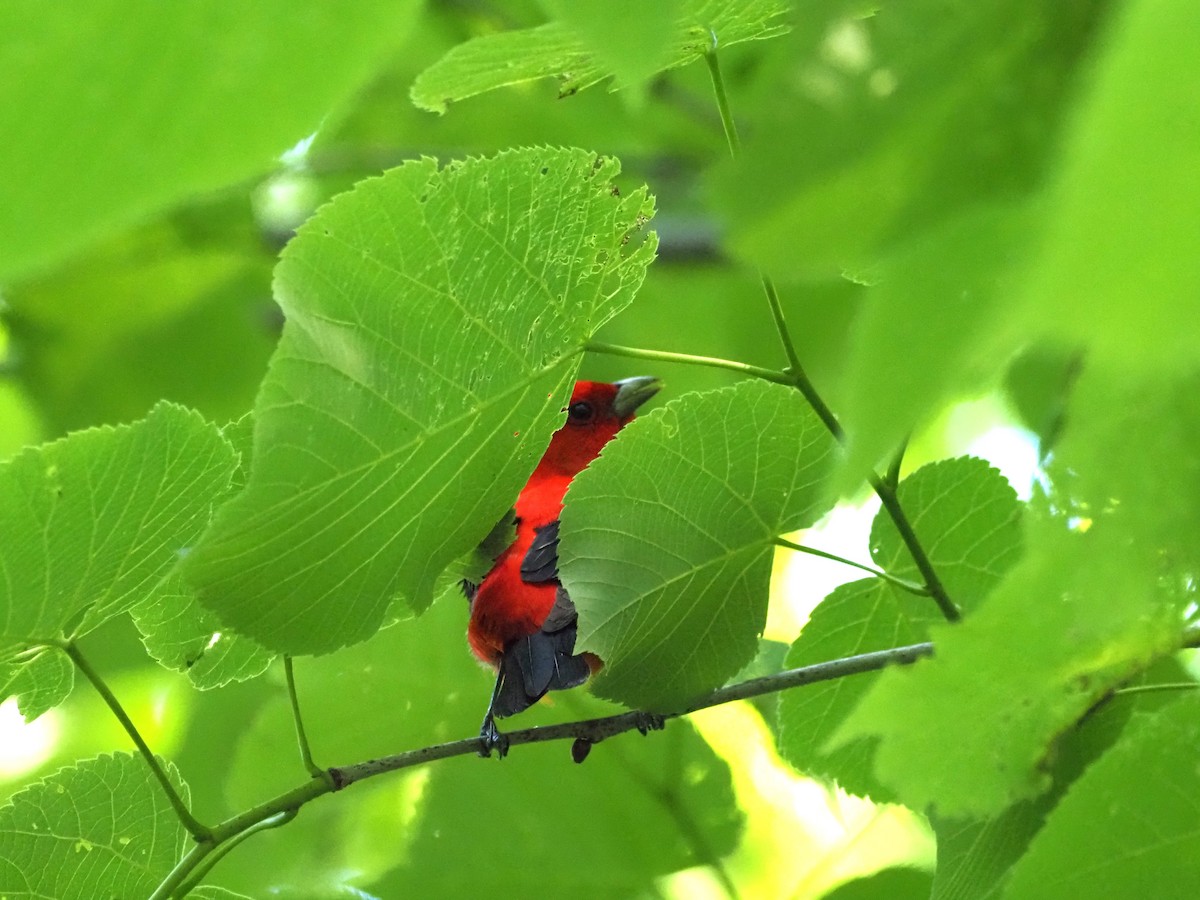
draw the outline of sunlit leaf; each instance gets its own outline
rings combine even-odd
[[[1018,519],[1020,504],[1004,478],[982,460],[965,457],[926,465],[901,482],[897,491],[900,503],[952,599],[969,615],[1019,557],[1021,542]],[[879,579],[867,579],[841,586],[820,603],[789,653],[786,665],[795,667],[928,640],[930,627],[945,620],[932,598],[910,594]],[[780,701],[781,753],[800,770],[833,779],[845,789],[881,800],[893,799],[892,792],[872,775],[870,743],[858,740],[829,752],[827,741],[880,676],[869,674],[812,685],[784,693]],[[874,561],[891,574],[920,583],[920,576],[890,516],[882,509],[874,519],[870,547]]]
[[[480,36],[456,47],[423,72],[412,86],[411,97],[419,107],[443,113],[449,103],[491,90],[544,77],[559,77],[563,96],[589,87],[615,74],[610,62],[592,50],[588,40],[564,23],[554,22],[534,28]],[[716,42],[720,47],[778,36],[785,30],[781,17],[788,5],[780,0],[739,0],[725,3],[718,0],[680,0],[682,10],[675,23],[670,40],[657,69],[674,69],[700,59]]]
[[[97,897],[148,897],[169,872],[192,841],[144,761],[130,753],[101,756],[66,768],[14,795],[0,810],[0,892],[9,897],[52,897],[64,900],[90,900]],[[171,764],[164,764],[170,778],[186,799],[187,790]]]
[[[578,150],[517,150],[439,170],[432,160],[409,163],[342,196],[310,220],[287,249],[276,273],[276,294],[287,316],[285,331],[256,404],[254,454],[248,486],[222,513],[184,569],[204,603],[228,623],[271,649],[300,653],[326,652],[373,634],[397,591],[413,611],[425,608],[441,569],[476,545],[506,511],[555,430],[576,372],[581,342],[632,298],[656,244],[629,240],[653,210],[643,189],[619,197],[612,184],[620,165]]]
[[[203,690],[255,677],[263,672],[274,658],[274,654],[264,649],[244,635],[222,632],[220,622],[212,612],[201,606],[189,588],[178,575],[171,575],[151,597],[130,609],[133,619],[142,635],[147,650],[162,666],[186,673],[196,687]]]
[[[6,576],[0,582],[0,651],[10,657],[28,644],[75,639],[148,597],[206,526],[213,507],[227,488],[235,466],[235,453],[216,428],[194,413],[169,404],[160,404],[144,419],[132,425],[79,432],[57,442],[26,450],[0,465],[0,563]]]
[[[747,381],[728,389],[686,396],[638,420],[571,484],[563,517],[560,563],[563,580],[580,612],[579,647],[598,653],[607,666],[594,685],[598,694],[633,706],[666,707],[720,685],[754,656],[765,619],[774,537],[812,524],[828,507],[824,479],[833,458],[834,441],[797,391],[760,381]]]
[[[74,666],[65,654],[55,648],[41,648],[0,665],[0,701],[12,695],[18,697],[18,708],[26,721],[31,721],[63,702],[69,695],[74,685]]]
[[[1085,534],[1066,532],[1059,523],[1040,523],[1027,534],[1027,553],[984,604],[959,624],[932,628],[935,656],[906,669],[886,672],[832,738],[835,746],[860,737],[879,737],[874,772],[910,806],[920,809],[932,806],[943,816],[987,818],[1021,799],[1038,795],[1050,785],[1045,765],[1056,737],[1083,715],[1105,692],[1178,646],[1181,611],[1178,599],[1156,586],[1152,561],[1104,525],[1095,525]]]

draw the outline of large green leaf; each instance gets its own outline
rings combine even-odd
[[[265,0],[251,4],[161,3],[151,0],[98,0],[76,7],[19,0],[0,5],[0,30],[7,36],[0,50],[0,131],[9,137],[0,146],[0,242],[4,249],[0,279],[9,280],[50,263],[110,230],[192,195],[245,178],[267,169],[280,154],[317,128],[324,116],[363,83],[404,33],[418,4],[375,0],[347,5],[335,0],[310,0],[300,8],[287,0]]]
[[[965,457],[923,466],[898,485],[898,498],[949,594],[966,614],[974,610],[1019,556],[1021,543],[1018,519],[1020,504],[1004,478],[982,460]],[[944,619],[932,599],[904,592],[879,579],[866,579],[841,586],[820,603],[789,653],[786,666],[795,667],[927,640],[930,627]],[[827,741],[880,676],[871,674],[817,684],[784,693],[780,700],[780,752],[800,770],[836,780],[844,788],[880,801],[892,799],[892,792],[872,775],[870,743],[858,740],[828,752]],[[889,515],[881,509],[873,523],[870,548],[875,561],[892,575],[919,581],[920,577]]]
[[[1028,900],[1067,897],[1120,898],[1143,896],[1159,898],[1189,898],[1200,895],[1200,820],[1197,799],[1200,794],[1200,771],[1196,764],[1196,749],[1200,736],[1200,700],[1193,694],[1150,714],[1137,714],[1116,744],[1073,785],[1015,867],[1004,900]]]
[[[619,71],[650,75],[644,59],[640,66],[630,62],[625,52],[615,55],[608,40],[598,42],[592,29],[577,30],[581,13],[574,10],[568,23],[554,22],[539,27],[480,36],[454,48],[417,77],[410,95],[419,107],[443,113],[448,104],[489,90],[546,77],[561,78],[561,95],[567,95],[600,82]],[[716,42],[721,46],[774,37],[786,30],[780,19],[788,5],[782,0],[680,0],[681,9],[657,63],[658,71],[676,68],[700,59]],[[626,26],[637,28],[636,20]]]
[[[594,685],[598,694],[634,706],[663,709],[720,685],[753,657],[765,620],[775,537],[814,523],[827,508],[825,476],[832,461],[834,441],[797,391],[760,381],[747,381],[727,389],[688,395],[636,421],[572,484],[562,516],[561,576],[580,612],[579,647],[598,653],[607,666]]]
[[[1100,354],[1140,368],[1193,364],[1200,339],[1200,316],[1196,315],[1195,297],[1200,296],[1200,256],[1195,251],[1195,211],[1200,205],[1200,127],[1200,93],[1193,88],[1200,80],[1200,19],[1191,0],[1121,3],[1087,95],[1078,108],[1049,197],[1044,244],[1020,313],[1025,320],[1068,340],[1085,340]]]
[[[148,597],[208,524],[213,507],[227,489],[236,464],[235,453],[216,428],[194,413],[169,404],[159,404],[146,419],[132,425],[79,432],[57,442],[27,450],[0,465],[0,563],[6,576],[0,582],[0,653],[10,657],[24,646],[77,638]]]
[[[683,720],[645,738],[631,733],[596,746],[582,766],[574,766],[564,743],[540,744],[517,748],[500,764],[465,758],[448,760],[431,770],[419,831],[401,867],[380,883],[367,887],[371,894],[388,897],[418,896],[439,897],[470,896],[478,892],[482,869],[490,889],[507,896],[631,897],[654,894],[654,880],[681,868],[714,863],[733,849],[740,823],[726,766]],[[463,846],[475,846],[479,865],[463,865]],[[598,704],[579,704],[579,717],[595,714]]]
[[[932,629],[936,655],[909,668],[885,672],[831,740],[835,746],[860,737],[879,737],[875,775],[893,788],[905,803],[920,810],[932,805],[945,817],[988,818],[1019,800],[1038,795],[1050,785],[1046,768],[1055,738],[1077,721],[1105,692],[1179,646],[1181,601],[1156,583],[1154,554],[1129,545],[1111,523],[1099,523],[1083,534],[1066,530],[1060,521],[1037,522],[1026,536],[1027,554],[981,607],[961,623]]]
[[[149,896],[192,842],[144,761],[132,754],[115,754],[84,761],[66,768],[14,795],[0,810],[0,894],[6,897],[52,897],[61,900],[93,900],[98,897],[128,898]],[[187,789],[169,762],[165,771],[187,800]]]
[[[203,602],[231,625],[272,649],[296,653],[326,652],[368,636],[376,630],[397,590],[418,611],[428,604],[436,575],[480,540],[510,505],[556,428],[577,369],[580,347],[590,334],[630,300],[653,256],[656,240],[630,241],[653,211],[644,189],[620,196],[611,181],[620,171],[616,161],[575,150],[535,149],[451,165],[440,172],[432,159],[409,163],[340,197],[311,220],[290,244],[276,272],[276,294],[288,318],[284,334],[256,403],[254,457],[247,489],[227,506],[185,567]]]

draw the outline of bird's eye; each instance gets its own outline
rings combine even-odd
[[[572,403],[568,408],[568,420],[573,424],[585,424],[591,421],[594,417],[594,408],[590,403],[582,402]]]

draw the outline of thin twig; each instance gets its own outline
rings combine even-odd
[[[53,644],[63,650],[99,694],[126,732],[158,781],[181,822],[188,832],[199,841],[208,840],[212,831],[195,818],[170,780],[162,766],[108,685],[82,654],[77,645],[71,641]]]
[[[949,596],[896,497],[895,487],[872,471],[868,479],[894,523],[925,582],[928,592],[948,621],[957,621],[962,617],[959,609]],[[776,287],[769,275],[760,274],[761,281],[775,325],[787,359],[791,382],[801,393],[832,435],[841,443],[845,440],[844,432],[836,417],[815,388],[803,367],[788,328]],[[715,33],[711,35],[711,45],[705,56],[718,108],[732,157],[736,160],[740,151],[740,144],[716,56],[717,39]]]
[[[882,570],[814,548],[798,544],[783,538],[775,538],[774,543],[778,546],[837,562],[859,569],[888,582],[908,592],[921,596],[929,596],[929,590],[921,585],[892,575]]]
[[[200,885],[216,865],[230,852],[250,837],[261,832],[279,827],[293,820],[298,814],[298,809],[284,810],[274,816],[256,823],[230,838],[217,847],[200,862],[186,879],[174,892],[176,896],[183,897]]]

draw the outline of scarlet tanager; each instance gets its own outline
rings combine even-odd
[[[474,655],[497,671],[496,685],[481,731],[486,754],[494,747],[503,755],[507,743],[495,727],[494,718],[510,716],[529,707],[548,692],[582,685],[603,663],[591,653],[574,654],[577,625],[576,608],[559,581],[557,564],[558,522],[566,492],[574,476],[584,469],[633,417],[636,410],[660,389],[660,381],[651,377],[635,377],[612,383],[582,381],[575,384],[563,426],[554,434],[549,446],[515,503],[516,535],[478,585],[462,582],[471,606],[467,640]]]

